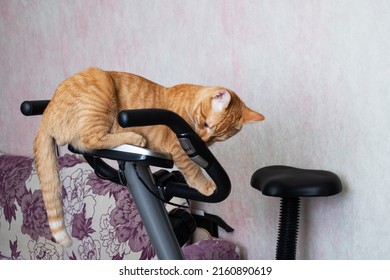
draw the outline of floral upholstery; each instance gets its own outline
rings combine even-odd
[[[88,164],[73,155],[66,155],[59,158],[60,176],[63,185],[62,190],[62,195],[64,203],[65,218],[68,230],[72,237],[73,243],[71,247],[65,248],[53,242],[49,227],[34,163],[31,158],[20,156],[0,155],[0,258],[15,259],[152,259],[156,256],[134,203],[126,187],[98,178]],[[219,239],[210,239],[185,247],[183,251],[187,259],[203,259],[207,258],[230,259],[238,259],[237,248],[233,244]],[[202,248],[216,247],[214,254],[202,255]]]

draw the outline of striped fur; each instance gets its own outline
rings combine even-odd
[[[120,127],[117,121],[118,112],[125,109],[152,108],[162,108],[174,111],[183,117],[206,143],[210,144],[217,141],[223,141],[237,133],[245,123],[264,120],[262,115],[251,110],[246,106],[233,91],[222,87],[207,87],[195,85],[179,85],[169,88],[164,87],[139,76],[129,73],[105,71],[95,68],[89,68],[63,81],[58,87],[43,115],[34,145],[34,156],[50,227],[53,236],[60,245],[71,246],[71,239],[66,230],[63,214],[61,195],[61,186],[59,178],[56,154],[56,145],[70,144],[82,151],[114,147],[123,144],[129,144],[148,147],[155,150],[171,153],[176,166],[182,171],[190,185],[205,195],[211,195],[215,190],[215,184],[204,176],[200,168],[189,159],[182,149],[174,134],[165,126],[129,128],[125,129]]]

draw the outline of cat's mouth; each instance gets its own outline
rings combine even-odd
[[[210,136],[205,139],[204,138],[204,137],[201,138],[205,144],[209,147],[210,146],[216,142],[220,142],[224,141],[230,137],[212,136]]]
[[[221,142],[225,140],[226,140],[226,139],[218,137],[212,137],[206,141],[205,142],[208,147],[209,147],[213,144],[217,142]]]

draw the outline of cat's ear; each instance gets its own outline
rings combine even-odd
[[[254,122],[262,121],[266,118],[263,115],[250,109],[246,107],[245,107],[243,111],[242,118],[243,116],[243,124]]]
[[[231,100],[231,96],[229,92],[227,90],[223,89],[222,89],[215,92],[213,93],[211,98],[212,110],[215,112],[221,112],[226,109],[229,105]]]

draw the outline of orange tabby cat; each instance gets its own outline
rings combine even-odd
[[[146,146],[157,151],[167,152],[171,154],[176,166],[182,171],[189,185],[206,195],[211,195],[216,188],[215,184],[204,176],[200,168],[190,160],[181,147],[174,133],[164,126],[155,126],[131,128],[123,128],[119,126],[117,119],[119,111],[127,109],[152,108],[162,108],[176,112],[187,121],[204,142],[209,143],[225,140],[238,132],[245,123],[264,120],[262,115],[247,108],[234,92],[222,87],[207,87],[195,85],[179,85],[169,88],[164,87],[139,76],[128,73],[104,71],[96,68],[90,68],[69,78],[59,85],[51,101],[44,112],[34,144],[34,155],[50,228],[53,235],[57,242],[64,246],[71,246],[71,239],[65,229],[62,206],[61,193],[61,186],[58,173],[56,153],[56,144],[61,145],[70,144],[82,151],[115,147],[124,144],[130,144],[140,146]]]

